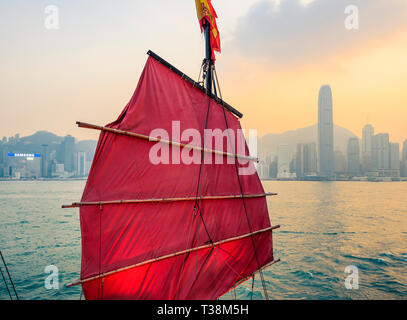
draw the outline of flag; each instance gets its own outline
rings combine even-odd
[[[214,51],[221,52],[220,37],[216,22],[217,15],[211,3],[211,0],[195,0],[196,4],[197,14],[199,22],[200,22],[201,32],[205,29],[203,29],[205,21],[210,24],[210,40],[212,55],[212,59],[215,60],[215,56]]]

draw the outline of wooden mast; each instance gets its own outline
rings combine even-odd
[[[207,68],[206,77],[206,84],[205,84],[207,92],[210,94],[212,93],[212,79],[213,79],[212,75],[212,71],[214,63],[212,59],[212,53],[210,39],[210,23],[205,19],[204,29],[205,29],[206,56],[205,60],[205,64]]]

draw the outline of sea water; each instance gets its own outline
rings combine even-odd
[[[264,181],[265,192],[275,192],[279,195],[267,198],[272,225],[280,224],[281,228],[274,232],[275,258],[281,258],[280,262],[264,270],[263,274],[269,297],[273,299],[407,299],[407,182],[332,182]],[[80,299],[81,287],[65,288],[66,283],[79,277],[81,252],[80,226],[78,209],[61,209],[61,205],[79,201],[86,181],[0,181],[0,248],[6,260],[20,299]],[[262,284],[257,274],[252,294],[252,279],[237,288],[236,295],[238,299],[264,299]],[[46,287],[45,280],[49,275],[44,268],[51,265],[57,267],[59,282],[56,289]],[[349,289],[344,285],[347,277],[356,275],[344,272],[349,265],[357,268],[358,288]],[[8,291],[0,278],[0,299],[9,299]],[[224,298],[234,297],[231,293]]]

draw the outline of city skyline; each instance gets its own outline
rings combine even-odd
[[[334,165],[332,177],[337,179],[344,175],[350,177],[366,177],[370,179],[391,178],[407,177],[407,139],[401,144],[391,141],[389,133],[380,133],[374,134],[374,130],[371,136],[366,136],[361,139],[357,137],[350,137],[347,142],[347,150],[343,152],[334,148],[334,161],[330,164]],[[295,144],[296,151],[292,152],[288,150],[290,145],[286,143],[279,144],[276,154],[261,159],[258,171],[262,178],[294,179],[306,179],[311,177],[320,178],[330,178],[325,173],[317,170],[317,158],[319,158],[319,153],[316,147],[317,142],[302,143]],[[369,137],[371,141],[370,146],[366,151],[365,144]],[[373,127],[368,123],[363,129],[367,127]]]
[[[273,156],[269,149],[259,166],[259,174],[264,178],[276,178],[282,180],[304,179],[309,180],[351,179],[375,181],[388,179],[398,181],[402,178],[407,176],[407,139],[401,144],[390,140],[390,133],[375,132],[375,128],[371,124],[367,124],[361,129],[362,139],[356,136],[349,137],[346,142],[346,149],[344,153],[334,147],[333,96],[330,85],[321,85],[318,95],[318,119],[316,140],[297,142],[294,151],[290,151],[290,145],[283,139],[277,147],[277,155]]]
[[[53,134],[42,131],[36,135],[20,138],[18,134],[8,140],[3,138],[0,142],[0,178],[11,179],[23,179],[56,178],[60,179],[73,178],[83,178],[88,175],[93,158],[96,145],[96,141],[76,141],[74,137],[70,135],[63,137],[59,137]]]
[[[58,135],[57,132],[50,131],[44,128],[39,128],[32,131],[23,136],[20,134],[21,130],[13,131],[11,135],[1,134],[0,132],[0,141],[5,139],[13,138],[17,135],[22,138],[28,137],[33,135],[39,132],[46,132],[57,135],[60,137],[70,136],[69,135],[74,137],[76,141],[97,141],[99,133],[95,133],[89,137],[82,138],[82,136],[75,136],[72,131],[67,133],[63,135]],[[280,132],[270,131],[264,133],[263,135],[259,136],[260,139],[270,134],[283,134],[290,131],[297,130],[312,126],[318,124],[318,120],[312,124],[307,125],[295,128],[289,128],[286,130]],[[354,134],[361,141],[363,137],[363,132],[362,130],[364,126],[368,125],[372,126],[372,123],[366,123],[362,126],[360,130],[356,131],[351,130],[344,126],[339,125],[333,120],[333,126],[339,126],[348,130]],[[401,141],[399,141],[394,138],[392,140],[402,145],[407,139],[407,131],[405,135],[400,137]],[[390,136],[394,137],[391,131],[386,129],[381,132],[389,133]]]
[[[3,138],[0,142],[0,178],[28,178],[33,177],[58,178],[83,177],[87,175],[92,161],[96,141],[88,141],[95,143],[90,147],[79,146],[80,142],[70,135],[60,137],[41,131],[41,135],[48,135],[46,141],[35,139],[37,147],[33,148],[32,143],[28,143],[28,138],[34,139],[35,135],[31,137],[21,137],[17,134],[9,139]],[[407,139],[401,144],[392,142],[388,133],[375,133],[375,129],[370,123],[362,128],[362,139],[355,136],[348,139],[345,153],[335,149],[333,162],[335,175],[342,174],[357,176],[371,172],[377,172],[378,177],[407,177]],[[318,170],[317,162],[318,154],[316,141],[312,142],[297,143],[295,155],[290,154],[289,144],[279,144],[275,173],[278,178],[286,179],[314,177],[322,173]],[[258,170],[261,177],[269,177],[272,170],[271,163],[265,172],[264,166],[260,165]],[[51,135],[53,139],[59,139],[58,142],[49,140]],[[20,160],[26,158],[25,162]]]

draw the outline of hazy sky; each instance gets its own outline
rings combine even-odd
[[[211,0],[219,16],[218,23],[222,41],[222,54],[218,54],[217,67],[224,99],[244,114],[242,124],[245,128],[258,129],[260,136],[270,132],[276,133],[313,124],[317,122],[317,101],[319,86],[330,83],[333,92],[334,110],[334,122],[351,130],[360,137],[362,127],[369,121],[378,132],[389,132],[392,141],[402,142],[407,136],[407,0],[318,0],[310,1],[288,0],[273,1],[263,0]],[[195,0],[155,1],[127,0],[0,0],[0,136],[27,135],[44,129],[60,135],[72,134],[80,139],[97,138],[97,133],[76,127],[77,120],[98,124],[106,124],[116,119],[132,95],[147,57],[145,53],[151,49],[192,77],[197,78],[204,51],[204,43],[196,17]],[[347,30],[344,25],[345,7],[350,4],[356,5],[359,9],[360,22],[359,30]],[[59,10],[60,29],[49,30],[43,25],[47,15],[44,10],[49,5],[56,5]]]

